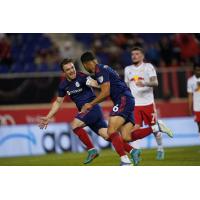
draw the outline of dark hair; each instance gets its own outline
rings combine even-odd
[[[65,60],[64,58],[60,64],[60,67],[62,71],[64,71],[63,68],[63,66],[69,63],[73,63],[73,59],[69,58],[65,58]]]
[[[81,61],[82,63],[94,60],[96,59],[93,53],[91,52],[86,52],[84,53],[83,53],[81,57]]]
[[[200,68],[200,63],[199,62],[195,62],[193,66],[194,71],[196,68]]]
[[[144,49],[142,47],[136,46],[137,47],[133,47],[131,50],[131,52],[134,51],[140,51],[144,56],[145,52]]]

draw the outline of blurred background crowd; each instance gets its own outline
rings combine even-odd
[[[144,48],[146,53],[146,61],[151,62],[157,69],[159,81],[159,87],[155,93],[156,98],[168,100],[172,98],[183,98],[187,96],[186,87],[187,78],[192,75],[192,66],[196,63],[200,62],[200,34],[153,34],[117,33],[119,34],[103,33],[99,34],[93,33],[57,34],[24,33],[22,34],[2,34],[0,36],[0,104],[31,103],[49,102],[56,94],[56,89],[60,79],[60,69],[59,64],[62,59],[67,57],[71,57],[77,60],[76,65],[78,69],[82,69],[79,59],[81,54],[86,50],[92,50],[97,56],[100,62],[112,66],[123,77],[123,73],[124,67],[131,64],[131,60],[130,51],[133,46],[140,46]]]

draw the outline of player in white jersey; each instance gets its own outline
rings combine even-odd
[[[198,126],[198,131],[200,135],[200,64],[195,64],[194,67],[194,75],[188,79],[187,84],[188,99],[189,105],[189,111],[191,115],[192,115],[194,111],[194,118]]]
[[[125,70],[125,81],[130,88],[133,96],[134,96],[135,100],[134,119],[135,117],[135,129],[139,129],[144,124],[150,126],[156,123],[157,119],[157,118],[154,101],[153,88],[158,86],[157,74],[152,64],[150,63],[145,63],[144,60],[144,51],[143,49],[139,47],[134,47],[131,52],[131,56],[133,63],[132,65],[126,67]],[[159,161],[160,160],[164,159],[164,150],[162,142],[162,136],[160,132],[156,133],[154,133],[158,147],[157,149],[157,153],[156,157]],[[139,141],[137,141],[133,143],[134,148],[139,148]]]

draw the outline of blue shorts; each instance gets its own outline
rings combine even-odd
[[[122,95],[118,100],[114,102],[115,104],[110,114],[110,116],[120,116],[124,118],[125,119],[125,123],[131,122],[134,126],[135,122],[134,124],[134,119],[133,112],[135,104],[134,98],[130,96]]]
[[[84,113],[78,113],[76,117],[78,119],[84,122],[86,126],[87,126],[91,129],[97,134],[98,134],[99,129],[103,128],[107,128],[107,125],[104,119],[102,111],[99,105],[95,105],[93,108],[88,111],[87,111]]]

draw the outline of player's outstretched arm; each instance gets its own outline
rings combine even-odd
[[[61,106],[63,102],[64,98],[65,97],[57,97],[56,101],[54,102],[52,106],[50,111],[49,112],[46,116],[40,118],[39,125],[40,129],[46,128],[44,129],[46,129],[48,124],[50,120],[57,112]]]

